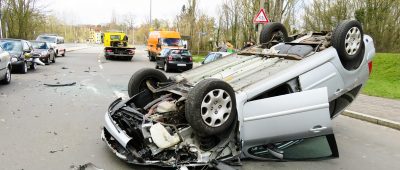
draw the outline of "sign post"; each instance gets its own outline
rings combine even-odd
[[[258,26],[258,30],[256,36],[257,36],[256,40],[257,44],[259,44],[260,34],[262,30],[262,24],[265,24],[269,22],[269,20],[266,15],[264,8],[265,2],[267,0],[260,0],[260,10],[257,14],[253,20],[253,23],[257,25],[257,24],[261,24]]]

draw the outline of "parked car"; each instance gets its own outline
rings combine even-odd
[[[156,69],[161,68],[163,68],[165,72],[168,72],[172,70],[179,70],[184,71],[192,69],[193,65],[192,56],[189,50],[183,49],[172,49],[164,48],[159,54],[156,58]]]
[[[147,46],[148,56],[150,61],[156,61],[156,58],[158,54],[162,51],[162,49],[168,48],[179,49],[186,49],[186,47],[183,43],[180,33],[175,31],[153,31],[149,33],[149,36],[147,42]]]
[[[230,55],[232,53],[226,52],[210,52],[204,59],[202,62],[202,64],[206,64],[219,59],[226,56]]]
[[[305,160],[327,158],[337,158],[339,154],[332,128],[332,120],[353,102],[366,82],[372,67],[372,61],[375,51],[372,37],[364,35],[360,22],[353,20],[349,20],[340,23],[334,31],[299,34],[289,37],[283,24],[271,22],[265,25],[260,35],[260,44],[175,76],[168,78],[159,70],[151,69],[142,69],[133,74],[128,85],[128,93],[131,98],[127,100],[117,99],[109,107],[105,115],[105,126],[102,133],[102,138],[110,149],[120,158],[130,163],[142,165],[151,165],[173,167],[219,165],[223,162],[238,161],[242,158],[250,158],[262,160]]]
[[[56,61],[56,59],[54,49],[49,46],[47,42],[43,41],[30,41],[32,45],[33,49],[33,53],[32,51],[33,56],[38,56],[41,61],[47,64],[50,64],[50,62],[55,63]]]
[[[8,52],[11,56],[12,71],[14,71],[19,72],[24,74],[27,73],[29,67],[32,69],[36,69],[36,64],[33,63],[28,60],[32,57],[32,53],[33,49],[31,45],[28,41],[19,39],[0,39],[0,44],[3,49],[4,50]]]
[[[66,53],[66,49],[63,46],[59,45],[64,43],[64,38],[56,35],[54,34],[42,34],[44,35],[39,35],[36,40],[37,41],[44,41],[48,43],[49,43],[50,48],[53,48],[55,52],[55,55],[56,57],[61,55],[62,56],[64,57]]]
[[[11,63],[11,58],[9,53],[4,50],[0,46],[0,83],[5,84],[9,84],[11,81],[11,72],[12,68]]]

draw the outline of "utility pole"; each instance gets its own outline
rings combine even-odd
[[[259,24],[258,27],[257,36],[256,41],[258,45],[260,42],[259,38],[260,40],[260,36],[263,26],[263,24]],[[260,9],[263,9],[265,5],[265,1],[267,0],[260,0]]]
[[[2,21],[2,12],[4,11],[1,10],[2,8],[2,0],[0,0],[0,33],[0,38],[3,38]]]
[[[152,0],[150,0],[150,31],[152,28]]]

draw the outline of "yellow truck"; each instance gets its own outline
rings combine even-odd
[[[150,61],[155,61],[156,56],[160,53],[163,48],[179,49],[183,49],[184,45],[182,43],[181,36],[179,32],[173,31],[153,31],[149,33],[149,37],[147,43],[148,56]]]
[[[116,58],[129,60],[130,61],[133,57],[135,53],[135,47],[128,45],[128,37],[125,33],[121,32],[105,32],[103,37],[104,45],[104,54],[106,59],[112,59]]]

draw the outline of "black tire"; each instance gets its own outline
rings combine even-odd
[[[32,62],[30,66],[31,71],[32,70],[36,70],[36,63],[34,62]]]
[[[147,89],[146,81],[150,79],[154,87],[155,86],[156,86],[158,82],[165,82],[168,80],[166,76],[160,71],[155,69],[144,68],[139,70],[132,75],[128,84],[128,91],[129,97],[131,97],[146,89]]]
[[[277,40],[279,42],[288,42],[289,40],[287,31],[283,24],[276,22],[270,22],[265,25],[260,34],[260,44],[267,43],[273,40]]]
[[[165,72],[169,72],[170,70],[170,68],[168,66],[168,62],[165,61],[164,66],[163,68]]]
[[[345,20],[339,24],[333,32],[332,37],[332,45],[336,50],[338,54],[343,66],[348,70],[352,70],[357,69],[360,65],[363,58],[364,53],[365,49],[363,38],[363,30],[360,22],[353,20]],[[355,34],[351,35],[349,34],[354,30],[359,32],[359,35]],[[352,42],[356,45],[350,48]],[[346,41],[347,38],[350,41]],[[349,49],[346,49],[346,47],[349,47]]]
[[[20,67],[20,73],[25,74],[27,73],[28,69],[27,62],[25,61]]]
[[[45,60],[45,64],[48,65],[50,64],[50,56],[47,56],[49,57]]]
[[[2,84],[9,84],[11,81],[11,77],[12,79],[11,74],[11,68],[12,67],[8,66],[6,68],[6,73],[4,77],[0,82]]]
[[[60,56],[65,57],[65,52]]]
[[[231,127],[233,123],[237,117],[236,104],[235,93],[232,87],[227,83],[221,80],[217,79],[205,79],[197,84],[194,88],[189,91],[187,99],[185,105],[185,115],[186,119],[193,129],[201,136],[207,136],[220,134],[227,131],[228,129],[232,129]],[[203,100],[207,100],[206,97],[209,93],[213,93],[216,90],[222,90],[226,92],[230,95],[231,100],[230,104],[231,110],[224,123],[221,119],[220,122],[221,124],[216,127],[209,126],[204,122],[207,122],[207,118],[203,121],[202,115],[204,111],[204,107],[201,107]],[[219,108],[211,111],[220,112]],[[218,103],[218,107],[222,107]],[[226,113],[223,113],[224,117]],[[218,119],[214,121],[216,123]],[[210,108],[213,109],[213,107]]]
[[[155,69],[159,69],[158,63],[156,63],[155,68]]]

